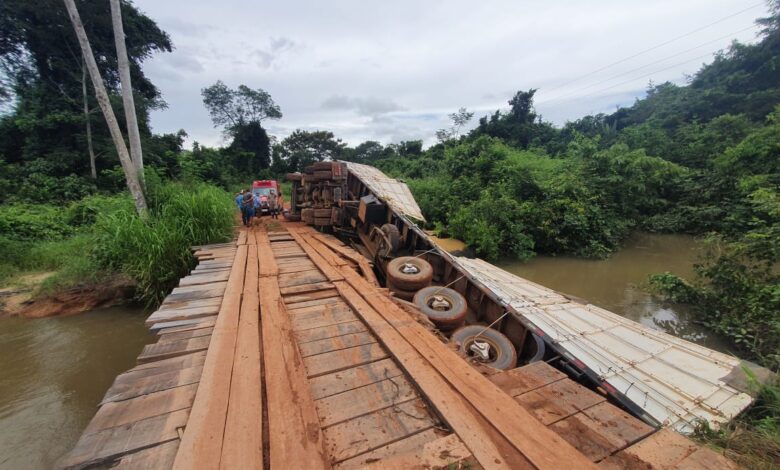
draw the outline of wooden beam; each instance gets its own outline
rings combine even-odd
[[[246,245],[241,245],[237,249],[231,271],[204,364],[203,372],[190,415],[174,463],[174,469],[219,469],[228,404],[239,317],[239,310],[244,282],[248,249]]]

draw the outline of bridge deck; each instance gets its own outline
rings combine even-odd
[[[115,466],[119,468],[291,468],[438,467],[465,461],[475,468],[585,468],[599,466],[617,468],[648,463],[680,468],[703,462],[721,467],[729,462],[676,434],[659,433],[542,362],[484,377],[396,305],[377,285],[363,258],[336,240],[297,223],[281,223],[241,232],[237,243],[201,247],[196,253],[200,264],[146,321],[160,339],[142,350],[138,366],[118,376],[75,448],[60,463],[60,467]]]

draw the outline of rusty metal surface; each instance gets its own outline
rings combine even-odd
[[[379,170],[371,166],[350,162],[344,162],[350,172],[358,178],[379,198],[388,204],[395,212],[412,218],[421,221],[425,221],[420,209],[410,190],[406,184],[396,179],[387,176]]]
[[[741,365],[739,359],[684,340],[640,324],[593,305],[575,302],[559,293],[510,273],[479,259],[455,257],[455,262],[478,281],[492,291],[495,295],[551,338],[553,342],[600,375],[601,380],[605,381],[659,422],[684,433],[692,431],[696,420],[705,420],[715,427],[730,420],[753,402],[751,397],[728,384],[725,379],[732,369]]]

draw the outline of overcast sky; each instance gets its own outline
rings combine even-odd
[[[170,34],[175,47],[174,53],[158,55],[144,64],[145,72],[161,90],[169,108],[152,114],[153,131],[160,133],[185,129],[192,140],[208,145],[224,145],[220,130],[214,128],[201,100],[200,90],[220,79],[232,88],[240,84],[267,90],[281,107],[284,118],[263,123],[272,135],[282,138],[296,129],[326,129],[353,145],[369,139],[388,143],[421,138],[428,144],[435,142],[434,131],[447,125],[447,115],[462,106],[476,112],[474,120],[498,108],[507,109],[506,101],[518,90],[537,88],[536,109],[545,119],[560,124],[587,114],[609,112],[642,96],[649,81],[682,83],[717,51],[728,46],[732,39],[750,43],[757,37],[753,19],[767,15],[766,4],[755,0],[716,0],[464,1],[258,1],[134,0],[135,4]]]

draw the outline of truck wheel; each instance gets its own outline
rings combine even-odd
[[[390,291],[396,294],[396,296],[403,299],[411,302],[416,294],[418,290],[409,290],[400,288],[393,284],[388,278],[387,286]]]
[[[457,329],[451,336],[450,340],[456,344],[459,350],[464,352],[470,357],[474,357],[480,362],[491,367],[501,370],[508,370],[514,368],[517,362],[517,354],[514,346],[508,338],[497,330],[479,325],[469,325]],[[478,345],[483,344],[487,344],[488,348],[485,352],[474,351],[475,340]]]
[[[397,287],[404,290],[415,291],[429,285],[431,281],[433,273],[433,269],[429,263],[423,259],[406,256],[395,258],[388,263],[386,273],[388,281]]]
[[[390,241],[390,253],[393,254],[397,251],[400,245],[400,233],[398,229],[395,225],[391,224],[384,224],[381,228],[382,231],[387,237]]]
[[[436,286],[429,286],[418,291],[414,298],[413,302],[435,325],[441,329],[451,329],[456,327],[464,322],[467,311],[467,303],[465,298],[455,290],[444,287]]]

